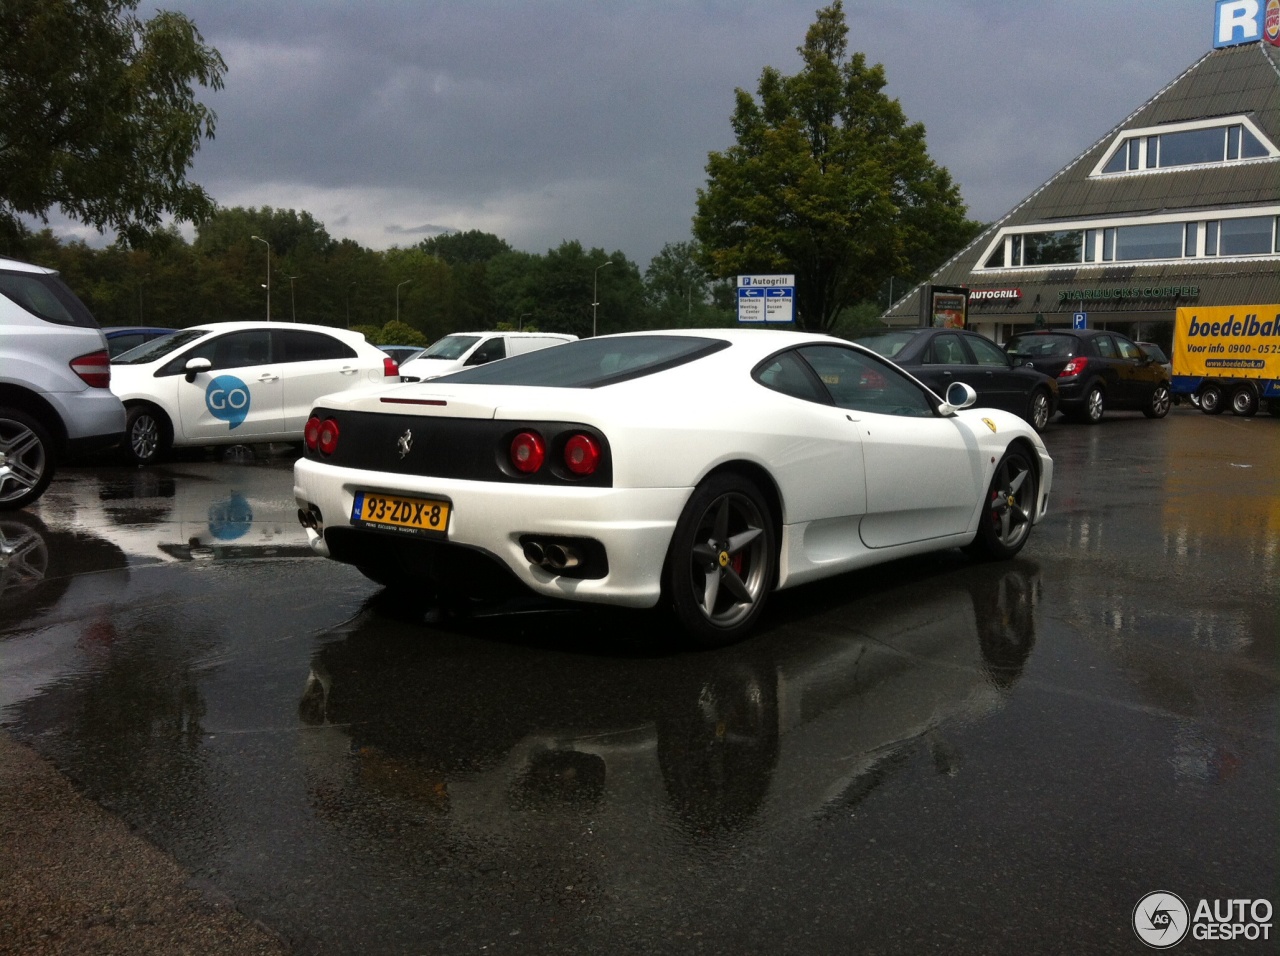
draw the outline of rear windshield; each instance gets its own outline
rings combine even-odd
[[[98,324],[91,313],[56,274],[19,272],[0,270],[0,293],[26,311],[46,321],[60,325],[93,328],[98,328]]]
[[[724,340],[690,336],[653,335],[607,337],[581,340],[508,358],[502,361],[463,370],[434,380],[438,382],[580,388],[594,388],[655,373],[702,358],[728,346]]]
[[[1033,334],[1013,337],[1006,346],[1006,351],[1012,354],[1034,358],[1065,358],[1073,355],[1077,346],[1076,340],[1073,336],[1046,334]]]

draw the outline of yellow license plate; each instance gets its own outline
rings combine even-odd
[[[452,508],[450,502],[445,500],[406,497],[367,492],[356,492],[352,510],[352,521],[354,525],[420,532],[446,532]]]

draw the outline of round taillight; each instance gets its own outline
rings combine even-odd
[[[530,474],[537,472],[541,467],[545,458],[545,446],[541,436],[533,432],[520,432],[512,441],[509,452],[512,466],[517,470],[523,473]]]
[[[317,440],[319,451],[326,456],[331,455],[335,452],[339,438],[339,429],[336,420],[328,419],[321,423]]]
[[[570,472],[579,476],[587,476],[593,474],[597,469],[600,458],[600,449],[598,444],[591,436],[584,434],[575,434],[565,443],[564,456],[565,465]]]
[[[317,416],[312,416],[307,422],[304,429],[304,440],[308,449],[314,451],[317,449],[322,422]]]

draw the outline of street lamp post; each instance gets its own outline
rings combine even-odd
[[[413,280],[404,280],[398,284],[396,288],[396,320],[399,321],[400,311],[400,288],[404,285],[409,283]]]
[[[350,290],[357,285],[354,281],[348,284],[346,291],[346,325],[349,330],[350,328]]]
[[[292,321],[296,323],[296,303],[294,295],[294,280],[302,276],[298,276],[290,275],[286,277],[290,280],[291,310]]]
[[[598,290],[598,273],[600,269],[613,264],[613,260],[609,260],[599,266],[595,267],[593,275],[593,300],[592,304],[593,312],[593,322],[592,337],[596,337],[597,331]]]
[[[254,235],[250,238],[257,241],[263,242],[266,247],[267,255],[267,269],[266,276],[267,280],[265,285],[267,297],[266,317],[269,323],[271,319],[270,275],[271,269],[271,246],[268,241],[258,236]]]
[[[530,316],[534,313],[528,312],[521,314],[518,319],[518,331],[522,331],[522,325],[524,317]]]

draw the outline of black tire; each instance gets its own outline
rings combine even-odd
[[[1242,417],[1251,417],[1257,414],[1259,403],[1258,394],[1251,385],[1242,385],[1234,390],[1231,397],[1231,409],[1233,414]]]
[[[1166,417],[1172,405],[1172,395],[1170,387],[1166,383],[1161,383],[1156,386],[1143,410],[1143,414],[1149,419],[1158,419]]]
[[[172,427],[166,415],[155,406],[144,403],[129,407],[127,414],[126,440],[123,446],[123,452],[127,461],[141,465],[152,464],[168,451],[172,441]]]
[[[1000,560],[1011,558],[1021,550],[1029,537],[1037,498],[1037,477],[1027,452],[1018,447],[1011,447],[1005,454],[996,469],[985,497],[976,537],[969,547],[970,552],[982,557]]]
[[[1026,419],[1036,432],[1042,432],[1047,426],[1052,413],[1052,404],[1047,390],[1039,387],[1030,398]]]
[[[1206,414],[1211,415],[1221,414],[1225,408],[1224,396],[1221,388],[1216,384],[1210,383],[1203,386],[1198,393],[1200,409]]]
[[[55,466],[53,443],[46,428],[35,418],[23,411],[7,407],[0,407],[0,510],[15,510],[37,500],[44,492],[52,480]]]
[[[710,476],[694,492],[675,527],[667,557],[665,572],[666,599],[682,628],[692,641],[702,647],[726,646],[743,638],[758,620],[775,580],[778,555],[772,513],[764,496],[753,482],[735,474],[725,473]]]

